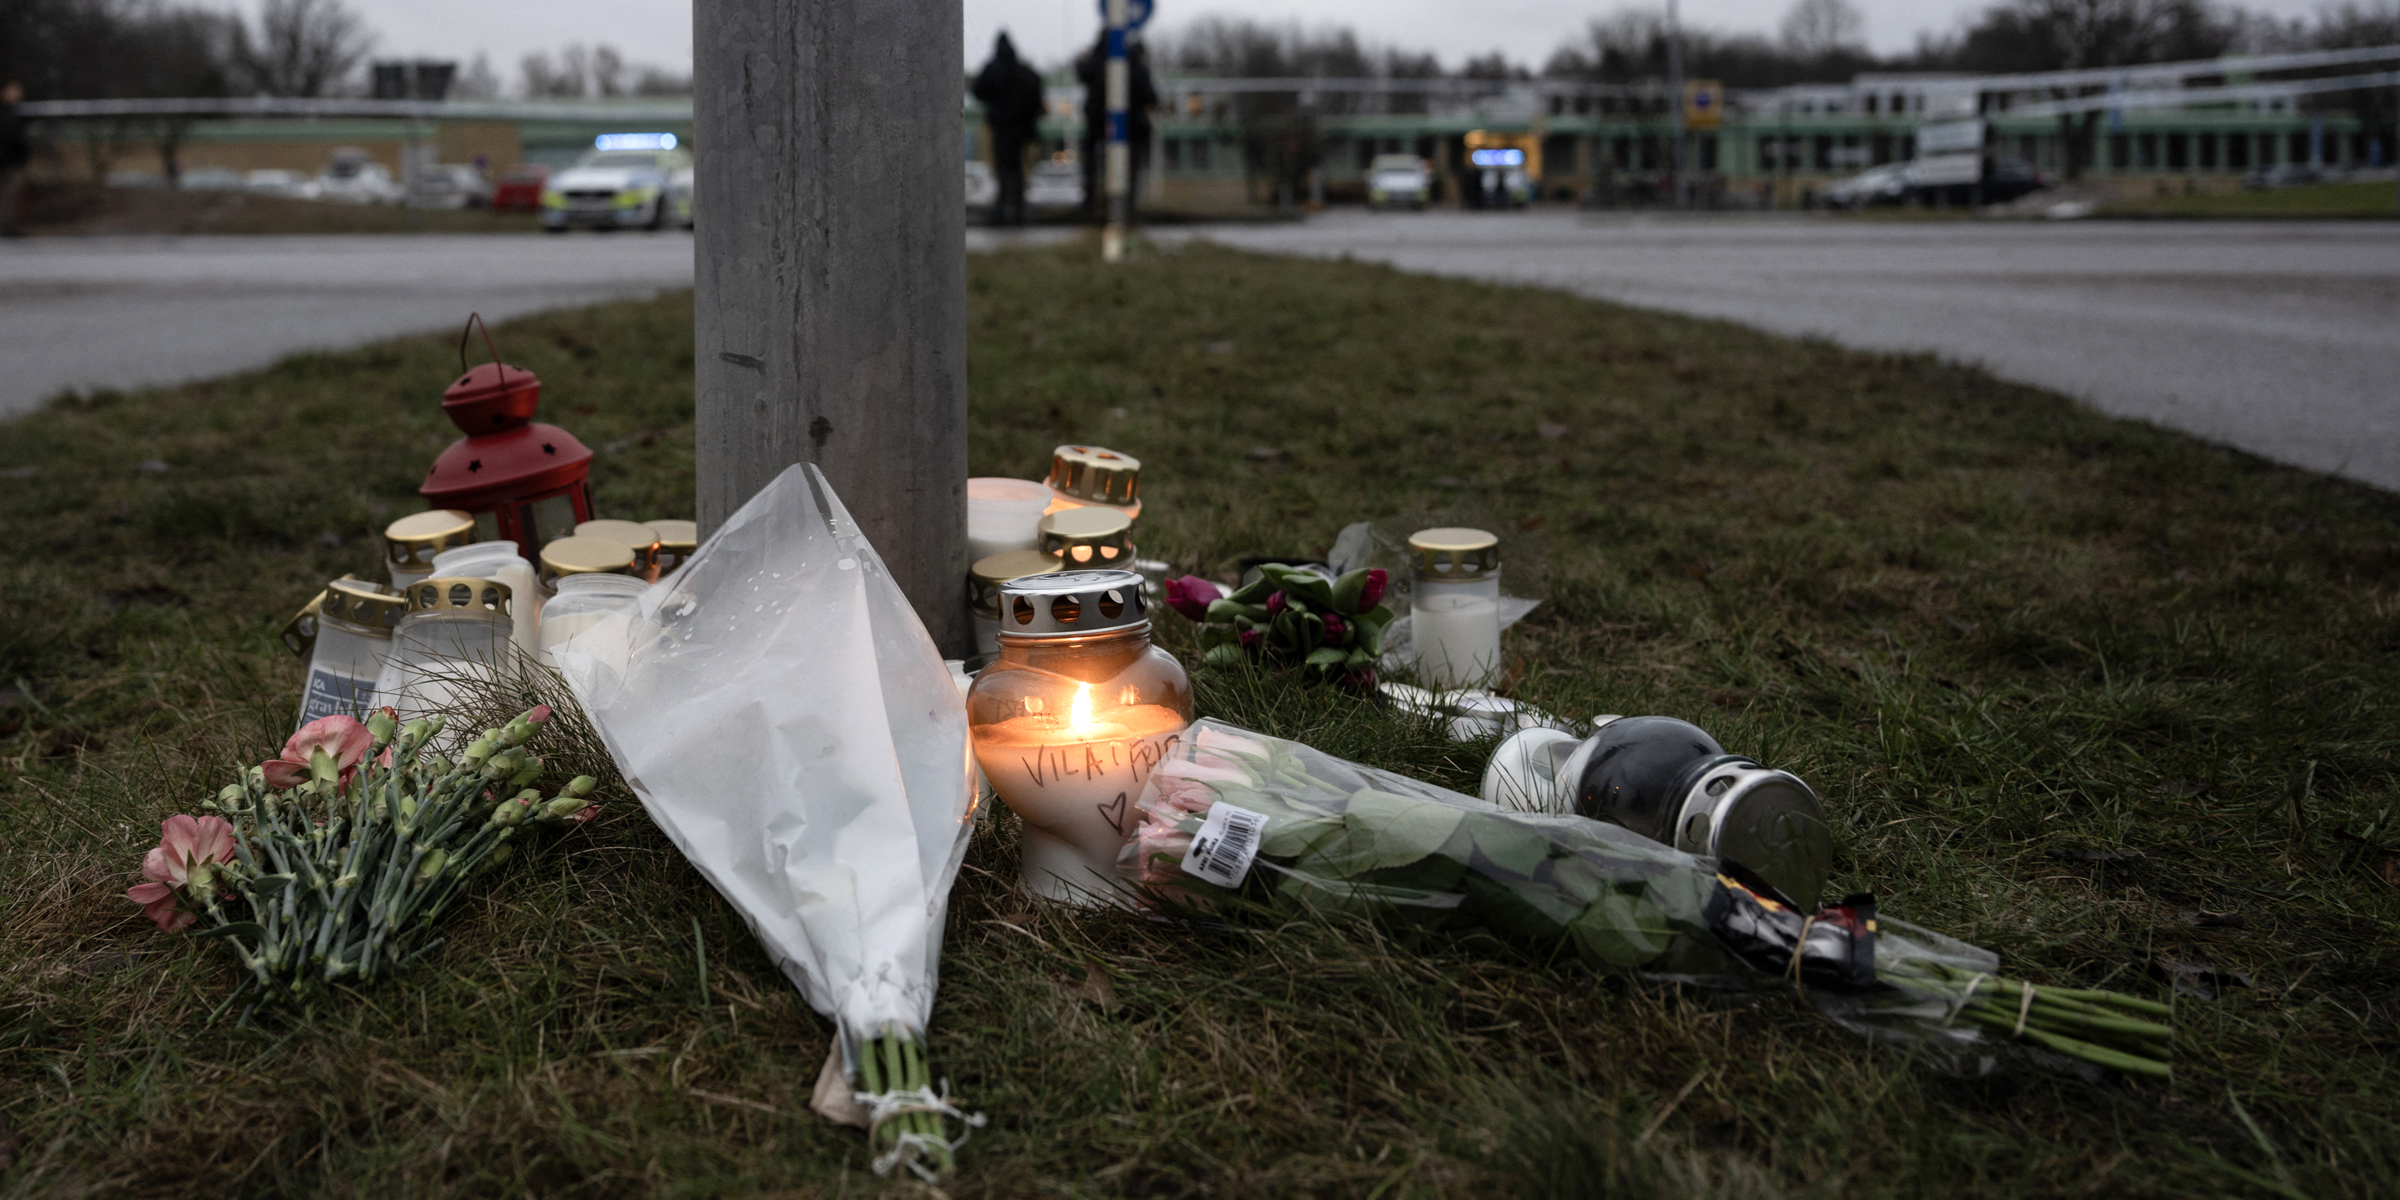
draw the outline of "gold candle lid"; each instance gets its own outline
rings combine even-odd
[[[385,590],[372,582],[347,577],[331,582],[318,599],[319,622],[363,635],[388,638],[408,608],[408,597]]]
[[[444,550],[473,541],[475,521],[471,513],[453,509],[437,509],[402,517],[388,525],[384,534],[390,563],[401,568],[430,570],[432,559]]]
[[[629,573],[635,562],[635,552],[623,543],[603,538],[573,536],[553,540],[542,549],[540,567],[544,582],[554,585],[556,578],[567,575],[589,573]]]
[[[300,609],[281,632],[278,639],[303,660],[312,656],[327,602],[335,587],[345,587],[345,598],[335,613],[345,625],[362,626],[361,615],[373,618],[373,628],[357,628],[353,631],[389,636],[389,627],[398,621],[397,610],[385,621],[381,614],[360,608],[365,601],[380,601],[404,609],[405,598],[372,582],[360,580],[353,574],[344,574]]]
[[[1496,535],[1486,531],[1470,528],[1444,527],[1419,531],[1408,538],[1410,564],[1417,575],[1438,580],[1465,580],[1485,577],[1499,569]]]
[[[658,557],[658,531],[638,521],[587,521],[576,527],[576,538],[599,538],[604,542],[615,542],[634,551],[634,559],[644,565]]]
[[[1131,563],[1135,549],[1130,537],[1131,517],[1115,508],[1094,506],[1065,509],[1043,517],[1038,526],[1038,552],[1060,562],[1062,567],[1073,569],[1122,569]]]
[[[645,522],[656,534],[661,555],[673,555],[679,558],[689,557],[697,548],[697,527],[694,521],[675,519],[664,519]]]
[[[512,595],[509,586],[491,580],[465,577],[435,577],[410,585],[406,590],[407,613],[440,612],[468,613],[506,617],[511,615]]]
[[[303,606],[280,633],[280,640],[296,655],[304,660],[312,656],[318,632],[320,608],[325,594],[321,592]]]
[[[990,555],[976,561],[970,569],[969,596],[972,607],[979,613],[997,618],[1002,585],[1014,580],[1063,569],[1061,560],[1044,554],[1037,550],[1019,550]]]
[[[1092,446],[1063,445],[1055,448],[1047,482],[1050,487],[1065,495],[1096,504],[1131,506],[1138,501],[1141,464],[1137,458],[1107,448]]]

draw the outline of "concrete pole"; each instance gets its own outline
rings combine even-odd
[[[1670,187],[1672,207],[1680,209],[1684,206],[1684,184],[1686,161],[1686,130],[1684,104],[1685,84],[1677,0],[1667,0],[1666,15],[1669,63],[1669,83],[1673,136]]]
[[[710,0],[695,11],[697,517],[704,538],[791,463],[814,462],[824,472],[946,656],[961,656],[972,646],[965,594],[966,404],[961,0]]]
[[[1106,132],[1104,171],[1108,218],[1102,233],[1103,259],[1111,263],[1123,261],[1128,223],[1131,164],[1129,142],[1130,81],[1125,32],[1129,18],[1127,0],[1106,0],[1106,57],[1104,69]]]

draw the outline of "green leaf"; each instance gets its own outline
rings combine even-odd
[[[1309,653],[1304,664],[1313,667],[1327,667],[1339,665],[1348,657],[1344,651],[1337,647],[1321,647]]]
[[[1362,646],[1361,648],[1349,650],[1344,658],[1344,665],[1350,670],[1363,670],[1372,665],[1375,660],[1374,654]]]
[[[196,931],[193,936],[206,938],[213,937],[239,937],[262,941],[267,933],[263,927],[254,923],[236,922]]]
[[[262,899],[279,895],[294,881],[294,876],[290,874],[259,875],[249,883],[249,889],[255,896]]]
[[[1313,607],[1329,609],[1334,607],[1334,594],[1331,586],[1321,575],[1306,569],[1270,564],[1262,567],[1262,577],[1275,579],[1288,600],[1304,600]]]
[[[1280,589],[1278,582],[1263,572],[1260,577],[1234,591],[1226,600],[1245,605],[1263,605],[1267,596]]]
[[[1466,813],[1447,805],[1366,789],[1351,793],[1341,838],[1321,848],[1317,856],[1322,872],[1336,878],[1356,879],[1371,871],[1410,865],[1443,848]]]
[[[1236,641],[1208,647],[1204,653],[1204,662],[1210,666],[1229,667],[1239,664],[1243,659],[1243,651]]]
[[[1588,961],[1617,968],[1638,968],[1666,954],[1677,931],[1661,909],[1647,899],[1611,890],[1605,892],[1568,926],[1568,932],[1579,953]]]
[[[1396,618],[1394,611],[1387,605],[1380,603],[1374,608],[1356,616],[1355,623],[1375,630],[1379,633],[1386,629]]]
[[[1331,600],[1334,611],[1346,615],[1353,614],[1357,609],[1368,579],[1368,568],[1359,568],[1346,573],[1339,577],[1333,585]]]
[[[1477,814],[1469,826],[1476,851],[1486,860],[1519,877],[1530,879],[1549,856],[1551,844],[1546,834],[1495,814]]]
[[[1210,603],[1206,616],[1209,621],[1226,622],[1238,617],[1246,617],[1254,621],[1266,621],[1270,615],[1263,605],[1237,602],[1231,599],[1221,598]]]

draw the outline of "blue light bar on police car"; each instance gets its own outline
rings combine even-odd
[[[595,148],[602,151],[621,150],[672,150],[678,145],[678,139],[674,133],[620,133],[599,135],[595,140]]]
[[[1525,160],[1525,153],[1519,149],[1509,148],[1507,149],[1483,149],[1473,151],[1470,156],[1472,164],[1479,167],[1506,167],[1521,166]]]

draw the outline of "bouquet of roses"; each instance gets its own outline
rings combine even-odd
[[[1490,934],[1540,953],[1650,977],[1739,990],[1797,982],[1827,1015],[1860,1032],[1923,1043],[1959,1058],[2001,1034],[2074,1059],[2133,1073],[2164,1075],[2171,1028],[2153,1019],[2172,1012],[2164,1005],[2104,992],[2048,988],[1996,977],[1996,955],[1877,914],[1872,897],[1859,895],[1806,915],[1735,864],[1696,857],[1606,823],[1575,816],[1517,812],[1205,718],[1193,725],[1152,774],[1137,804],[1142,816],[1119,870],[1158,907],[1236,911],[1248,904],[1356,912],[1439,931]]]
[[[288,740],[281,756],[253,768],[203,806],[208,816],[175,815],[162,823],[162,842],[144,857],[145,882],[126,893],[165,932],[210,922],[199,936],[224,938],[250,974],[241,992],[253,995],[252,1006],[307,1003],[331,983],[375,983],[438,947],[433,931],[472,881],[513,854],[512,842],[525,827],[579,824],[595,816],[593,777],[579,776],[551,797],[527,786],[542,774],[542,762],[523,747],[551,716],[542,705],[473,740],[455,761],[426,750],[443,729],[442,718],[399,725],[391,708],[379,709],[364,723],[340,714],[309,722]]]
[[[1223,667],[1248,657],[1277,669],[1298,668],[1318,679],[1339,679],[1353,687],[1372,687],[1386,632],[1396,615],[1381,603],[1389,580],[1385,569],[1357,569],[1333,578],[1309,566],[1262,565],[1259,578],[1227,595],[1211,582],[1191,575],[1166,583],[1167,603],[1180,614],[1202,624],[1200,636],[1206,663]]]

